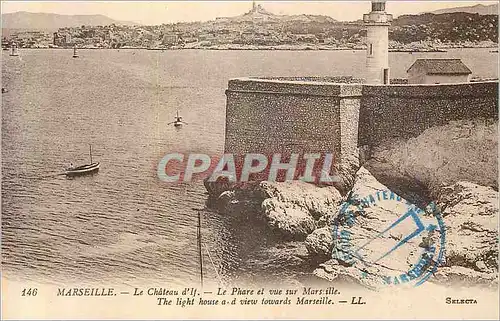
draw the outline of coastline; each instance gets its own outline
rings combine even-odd
[[[203,46],[198,45],[196,46],[183,46],[161,47],[152,48],[144,47],[138,47],[126,46],[118,48],[79,47],[78,50],[153,50],[160,51],[183,50],[227,50],[274,51],[354,51],[365,51],[365,48],[357,47],[338,47],[323,45],[284,45],[268,46],[246,45],[225,45]],[[451,49],[498,49],[498,44],[495,46],[455,46],[457,45],[444,46],[437,48],[395,48],[389,49],[389,52],[416,53],[422,52],[425,53],[441,53],[446,52]],[[73,47],[28,47],[18,49],[44,49],[67,50],[73,50]],[[498,50],[492,50],[491,53],[498,53]],[[10,48],[5,47],[9,50]]]

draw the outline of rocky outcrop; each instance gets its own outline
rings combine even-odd
[[[370,245],[364,247],[362,251],[363,260],[353,259],[356,251],[364,246],[367,241],[372,239],[382,232],[406,212],[406,201],[391,191],[373,177],[369,171],[362,167],[357,174],[348,201],[342,205],[342,209],[334,223],[337,233],[335,233],[335,241],[331,237],[331,244],[324,244],[311,250],[312,253],[322,248],[331,248],[332,259],[322,264],[314,273],[318,276],[329,279],[342,279],[357,283],[369,288],[377,288],[383,286],[384,282],[381,276],[391,275],[398,270],[401,274],[411,269],[412,259],[412,253],[418,253],[425,234],[421,236],[406,242],[404,248],[391,254],[389,258],[380,260],[376,264],[372,264],[400,241],[404,235],[408,235],[415,229],[414,225],[396,229],[381,235]],[[340,231],[345,231],[349,233],[349,239],[342,239],[339,235]]]
[[[464,282],[471,281],[475,283],[482,280],[484,284],[490,284],[494,280],[498,281],[498,245],[497,241],[498,233],[498,192],[489,187],[480,186],[469,182],[461,182],[442,189],[438,200],[446,226],[446,255],[445,268],[438,275],[438,279],[447,280],[456,275],[456,279]]]
[[[221,213],[237,215],[252,215],[258,218],[265,220],[270,229],[285,239],[303,240],[317,228],[327,225],[331,216],[337,211],[342,198],[338,190],[332,186],[319,187],[311,184],[299,181],[275,183],[265,181],[258,183],[251,183],[236,185],[210,185],[210,190],[215,201],[215,206]],[[222,192],[216,197],[217,192]]]
[[[346,251],[345,244],[325,235],[332,229],[326,228],[313,232],[306,240],[306,247],[311,254],[327,258],[329,252],[334,253],[333,258],[323,263],[313,273],[318,276],[330,280],[344,279],[374,289],[388,285],[381,276],[394,275],[394,271],[404,272],[411,270],[412,266],[418,259],[417,255],[429,240],[438,245],[436,235],[425,233],[418,237],[405,243],[405,250],[399,250],[391,253],[390,260],[382,260],[374,264],[364,264],[358,260],[346,259],[345,252],[353,252],[374,236],[381,232],[405,212],[408,205],[404,199],[399,202],[386,202],[375,200],[377,206],[360,207],[355,205],[369,200],[368,196],[389,189],[374,178],[365,168],[361,168],[358,172],[350,197],[351,201],[348,206],[342,207],[343,211],[351,211],[354,218],[353,222],[340,218],[335,221],[337,230],[348,230],[351,236],[349,241],[351,248]],[[469,283],[497,286],[498,282],[498,250],[497,246],[498,224],[498,192],[492,188],[465,182],[459,183],[440,189],[437,209],[441,210],[446,233],[445,242],[445,255],[432,279],[433,282],[441,282],[446,284]],[[414,229],[415,225],[409,225],[407,230],[400,228],[389,231],[378,239],[375,247],[363,249],[363,258],[376,258]],[[426,214],[421,213],[421,217],[425,218]],[[342,254],[336,256],[336,251]]]
[[[317,261],[323,262],[331,258],[332,252],[333,243],[332,230],[331,226],[326,226],[315,230],[309,235],[307,237],[305,241],[305,245],[309,255]]]
[[[272,198],[264,200],[262,204],[263,215],[271,229],[281,234],[286,238],[299,239],[303,239],[316,228],[315,220],[311,215],[302,208],[294,205],[293,203],[289,203],[278,201]]]
[[[265,221],[269,229],[284,240],[303,240],[308,253],[307,259],[320,265],[313,274],[327,280],[346,280],[375,290],[388,285],[381,276],[394,275],[394,270],[404,274],[412,268],[429,239],[436,244],[437,238],[426,232],[406,242],[403,250],[399,250],[391,254],[389,259],[372,265],[350,260],[342,242],[334,239],[334,231],[349,230],[351,250],[358,248],[399,219],[412,205],[376,179],[366,168],[362,167],[356,174],[353,187],[346,200],[337,189],[331,186],[320,187],[299,181],[279,183],[265,182],[226,186],[216,199],[221,212],[231,215],[245,215]],[[498,192],[491,188],[468,182],[460,182],[441,188],[438,192],[437,206],[441,211],[446,232],[445,255],[431,281],[448,284],[467,283],[494,285],[498,283],[498,250],[497,246],[498,202]],[[368,247],[363,250],[364,257],[375,259],[381,256],[415,229],[415,225],[410,224],[406,227],[390,230],[378,239],[375,246]],[[355,223],[349,221],[345,213],[351,213]]]
[[[206,178],[203,182],[205,187],[211,199],[217,199],[223,192],[228,191],[234,189],[236,184],[227,181],[227,179],[220,178],[215,182],[211,182],[207,179]]]
[[[333,185],[340,191],[342,195],[346,195],[351,189],[353,187],[356,174],[360,167],[359,155],[359,151],[357,148],[352,151],[344,156],[340,164],[336,165],[335,168],[336,173],[340,181]],[[354,156],[354,150],[357,153]]]

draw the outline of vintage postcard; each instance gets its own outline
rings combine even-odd
[[[2,318],[6,320],[149,319],[302,319],[317,320],[354,319],[499,319],[498,248],[499,201],[498,182],[498,1],[362,1],[2,1],[1,250],[1,284]]]

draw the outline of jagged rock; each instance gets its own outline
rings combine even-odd
[[[498,228],[499,197],[498,192],[489,187],[480,186],[469,182],[461,182],[442,189],[437,203],[441,207],[446,227],[446,266],[460,266],[481,272],[498,273],[498,248],[497,244]]]
[[[398,191],[402,196],[406,197],[405,192],[417,194],[427,191],[428,196],[434,197],[442,187],[454,184],[460,181],[467,181],[486,186],[491,186],[498,190],[497,160],[498,154],[498,124],[496,120],[473,119],[469,120],[453,121],[446,125],[429,128],[417,137],[406,140],[390,140],[383,144],[372,148],[370,159],[363,165],[380,181],[395,191],[400,187],[406,190]]]
[[[301,181],[279,182],[251,182],[242,184],[212,183],[205,181],[206,186],[215,201],[210,205],[223,213],[235,215],[241,214],[250,215],[265,219],[270,228],[286,238],[291,239],[303,240],[315,229],[329,224],[331,218],[338,210],[338,206],[343,198],[340,193],[334,186],[325,186],[321,187]]]
[[[324,261],[331,258],[332,249],[333,245],[332,228],[328,226],[329,227],[323,227],[315,230],[310,234],[306,237],[305,244],[309,254],[317,261]]]
[[[480,286],[496,288],[498,287],[498,274],[485,272],[479,272],[472,269],[460,266],[454,266],[452,267],[443,267],[439,268],[433,276],[433,282],[436,282],[444,284],[452,284],[455,286]]]
[[[233,202],[237,202],[236,197],[235,199],[236,193],[233,191],[226,191],[222,193],[221,193],[217,199],[219,204],[224,207],[226,207],[228,204]]]
[[[210,197],[215,198],[219,197],[223,192],[231,190],[234,186],[234,183],[231,183],[226,180],[224,180],[221,178],[219,179],[215,182],[209,182],[207,177],[203,182],[206,189],[210,196]]]
[[[404,214],[408,209],[405,199],[399,196],[377,180],[366,168],[361,167],[357,174],[350,198],[352,205],[345,209],[345,214],[340,216],[344,219],[347,215],[348,211],[352,211],[356,221],[353,227],[349,228],[353,236],[353,245],[359,245],[377,234],[382,232]],[[365,255],[368,257],[378,257],[393,244],[398,243],[401,238],[401,234],[406,232],[410,233],[414,226],[408,226],[408,229],[398,229],[397,232],[389,231],[386,237],[379,239],[379,246],[367,249]],[[406,259],[408,255],[401,252],[395,252],[391,258],[391,263],[392,267],[398,266],[403,270],[407,268]],[[420,240],[412,240],[406,244],[413,247],[417,251]],[[370,202],[370,206],[364,208],[361,212],[357,205],[361,205],[363,201]],[[384,196],[388,199],[384,201]]]
[[[386,286],[392,282],[407,283],[398,277],[407,273],[417,264],[427,248],[439,239],[433,236],[434,232],[426,229],[414,237],[405,240],[402,246],[398,246],[402,240],[414,232],[417,226],[410,217],[400,224],[386,230],[411,209],[417,210],[414,206],[379,182],[367,169],[361,167],[357,174],[347,202],[341,205],[338,217],[334,221],[334,233],[330,234],[335,237],[332,248],[332,259],[322,264],[314,273],[318,276],[328,279],[341,279],[356,283],[372,289],[376,289]],[[308,250],[313,253],[323,247],[314,248],[309,245]],[[345,232],[347,236],[343,237],[338,236]],[[315,236],[310,236],[310,241],[314,240]],[[397,246],[397,251],[389,251]]]
[[[263,215],[271,229],[277,231],[286,238],[297,239],[303,239],[315,229],[316,227],[313,217],[308,212],[294,204],[282,202],[273,198],[271,198],[263,201],[262,205]]]
[[[442,188],[437,202],[441,212],[446,231],[445,246],[445,256],[431,279],[432,282],[443,282],[449,285],[457,283],[466,284],[498,284],[498,250],[497,246],[498,202],[498,192],[490,187],[486,187],[467,182],[460,182],[451,186]],[[346,250],[339,240],[334,240],[333,247],[334,258],[322,264],[314,271],[315,275],[330,280],[346,279],[369,288],[376,289],[387,285],[380,276],[394,274],[394,271],[407,272],[418,259],[418,254],[429,241],[437,244],[439,239],[431,233],[411,239],[405,244],[406,250],[391,252],[390,261],[381,260],[375,265],[363,264],[358,260],[344,260],[342,255],[335,257],[335,253],[352,252],[365,242],[385,229],[410,207],[403,198],[400,202],[385,203],[374,196],[375,205],[360,209],[356,204],[361,205],[370,199],[367,195],[378,195],[384,198],[380,191],[388,189],[369,173],[363,166],[358,172],[353,189],[350,194],[351,204],[345,207],[341,205],[342,211],[351,211],[354,223],[349,224],[348,220],[338,218],[335,222],[337,229],[348,230],[352,236],[349,240],[350,248]],[[400,229],[396,232],[390,230],[377,240],[377,246],[363,249],[363,258],[377,258],[416,226],[409,224],[408,230]],[[318,231],[309,236],[306,245],[310,253],[320,252],[324,247],[311,245],[318,243],[316,234],[325,231]],[[425,218],[427,213],[420,216]]]
[[[333,213],[337,210],[342,197],[337,189],[332,186],[319,187],[312,184],[299,181],[293,181],[289,182],[276,183],[268,182],[261,182],[259,187],[260,187],[265,195],[278,201],[286,203],[290,203],[289,208],[292,204],[299,208],[306,212],[307,212],[316,220],[320,219],[323,216]]]
[[[356,149],[356,154],[351,153],[344,155],[342,161],[339,165],[335,166],[337,175],[340,179],[339,183],[333,184],[344,196],[353,187],[356,175],[360,167],[360,159],[359,150]]]
[[[225,191],[220,194],[215,203],[218,210],[227,214],[233,215],[236,213],[240,214],[249,211],[253,206],[249,203],[247,199],[241,199],[241,200],[237,197],[237,193],[233,190],[228,190],[230,191]]]
[[[338,262],[334,261],[333,263],[329,262],[321,264],[320,266],[313,271],[313,274],[320,278],[325,279],[329,281],[336,281],[338,276],[337,270],[339,269],[339,265]]]
[[[357,284],[369,289],[377,290],[387,285],[382,280],[378,275],[363,271],[355,267],[346,267],[341,264],[335,259],[332,259],[321,264],[318,268],[313,271],[313,274],[318,277],[324,279],[334,282],[345,281],[350,284]]]
[[[269,198],[263,201],[262,206],[262,214],[272,229],[278,231],[287,238],[302,240],[316,229],[320,220],[324,226],[326,220],[334,213],[338,210],[338,206],[342,198],[338,190],[331,186],[320,187],[307,183],[299,181],[276,183],[268,182],[260,182],[260,188]]]
[[[488,272],[488,268],[484,262],[482,261],[478,261],[477,263],[476,261],[476,266],[478,271],[483,272]]]

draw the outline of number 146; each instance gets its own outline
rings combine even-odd
[[[23,289],[22,292],[22,296],[36,296],[37,294],[37,288],[30,288],[28,289]]]

